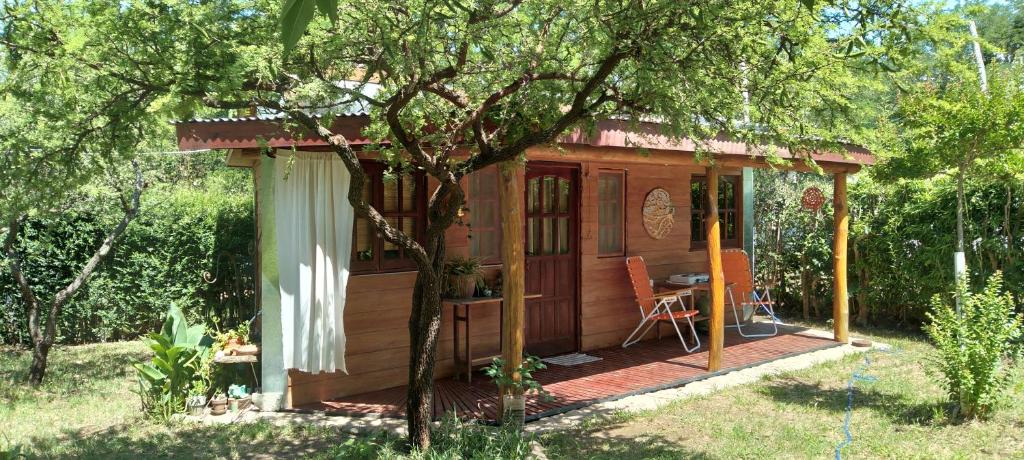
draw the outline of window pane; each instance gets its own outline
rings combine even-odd
[[[705,205],[704,192],[704,186],[703,177],[698,177],[694,176],[691,183],[691,206],[693,210],[703,210]]]
[[[474,231],[470,239],[470,249],[472,257],[484,258],[497,257],[497,245],[495,242],[494,233],[490,231]]]
[[[703,227],[704,221],[701,212],[693,212],[691,215],[691,241],[705,241],[705,232]]]
[[[492,167],[475,172],[470,175],[470,192],[474,198],[489,200],[497,200],[497,169]]]
[[[722,221],[723,219],[723,239],[736,239],[736,221],[735,223],[736,216],[734,211],[727,211],[723,213]]]
[[[724,178],[719,183],[720,190],[719,191],[719,202],[718,204],[720,209],[732,209],[734,202],[734,190],[733,183],[730,179]]]
[[[402,231],[411,237],[415,239],[418,235],[417,228],[417,219],[410,217],[406,217],[401,219],[402,225]]]
[[[549,255],[554,253],[553,243],[554,237],[554,219],[551,217],[545,217],[543,220],[543,225],[541,238],[542,248],[542,254]]]
[[[536,218],[531,217],[527,219],[527,238],[526,251],[527,255],[536,255],[538,252],[538,245],[535,228],[536,228]]]
[[[598,239],[598,248],[599,254],[621,254],[623,250],[624,219],[623,212],[624,205],[622,196],[623,186],[623,175],[619,173],[599,173]]]
[[[558,254],[569,254],[569,221],[568,217],[558,217]]]
[[[402,177],[402,211],[416,211],[416,203],[418,190],[417,189],[417,181],[412,176],[406,175]]]
[[[560,213],[569,213],[570,182],[569,180],[562,178],[558,178],[558,209]]]
[[[540,192],[539,191],[540,184],[538,178],[531,178],[528,183],[527,206],[527,212],[536,212],[538,208],[538,204]]]
[[[375,231],[369,220],[364,218],[356,217],[354,221],[354,236],[353,259],[360,261],[370,261],[374,260],[374,254],[376,239]],[[366,183],[362,191],[362,199],[372,204],[373,176],[371,173],[371,180]]]
[[[368,261],[373,260],[374,231],[368,219],[357,217],[354,222],[355,243],[354,250],[355,259],[361,261]]]
[[[388,260],[399,259],[401,256],[401,252],[399,247],[388,241],[384,239],[383,246],[383,257]],[[388,223],[393,226],[399,226],[399,218],[386,218]]]
[[[386,175],[383,179],[383,211],[387,212],[392,211],[399,211],[398,180],[394,175]]]
[[[470,232],[470,256],[493,260],[500,259],[499,248],[500,235],[499,206],[497,198],[497,168],[491,167],[474,173],[469,176],[469,189],[468,197]]]
[[[555,206],[555,177],[551,176],[544,177],[543,190],[543,212],[548,213],[554,212]]]

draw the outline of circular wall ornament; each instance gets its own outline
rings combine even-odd
[[[825,201],[824,195],[820,189],[814,186],[811,186],[804,190],[801,201],[803,209],[811,211],[817,211],[821,208]]]
[[[646,196],[643,206],[643,224],[645,229],[650,236],[655,239],[662,239],[669,235],[674,223],[674,214],[675,210],[668,192],[664,189],[659,187],[651,190]]]

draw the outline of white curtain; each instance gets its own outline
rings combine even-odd
[[[279,149],[275,162],[274,189],[276,231],[283,340],[284,368],[313,373],[342,371],[347,373],[345,362],[345,340],[343,318],[350,261],[353,209],[347,198],[351,175],[334,153],[322,152],[293,152]]]

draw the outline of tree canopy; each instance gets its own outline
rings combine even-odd
[[[229,0],[193,2],[179,0],[11,1],[4,4],[5,109],[15,114],[4,126],[12,135],[0,140],[15,173],[5,179],[24,189],[10,209],[38,208],[47,186],[80,183],[97,166],[129,155],[142,142],[157,137],[168,118],[248,110],[284,115],[296,132],[325,139],[353,174],[349,195],[358,214],[369,219],[385,239],[402,247],[417,263],[418,275],[410,321],[410,435],[421,447],[430,441],[425,417],[440,319],[440,277],[445,255],[443,233],[454,222],[464,200],[459,178],[489,165],[521,159],[527,148],[552,144],[571,129],[589,130],[596,121],[613,117],[633,122],[655,120],[664,134],[700,140],[724,133],[757,145],[785,145],[797,151],[863,135],[855,121],[859,93],[875,83],[864,75],[898,70],[914,58],[923,20],[916,9],[895,0],[847,1],[747,1],[701,0],[693,2],[621,0],[577,1],[445,1]],[[363,133],[393,170],[417,169],[437,178],[439,186],[430,199],[425,237],[418,239],[394,227],[361,197],[366,175],[346,137],[330,129],[333,115],[364,111],[371,122]],[[55,177],[36,181],[38,167]]]

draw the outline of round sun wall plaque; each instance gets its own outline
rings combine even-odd
[[[644,202],[642,211],[644,228],[651,237],[655,239],[662,239],[669,235],[674,223],[674,205],[672,204],[670,194],[664,189],[659,187],[651,190],[646,196]]]

